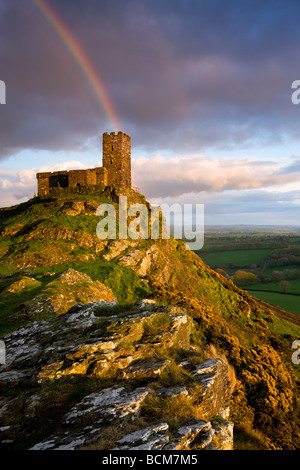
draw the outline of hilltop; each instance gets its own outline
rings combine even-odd
[[[178,240],[101,240],[95,235],[99,218],[95,212],[100,203],[117,204],[120,193],[118,187],[104,187],[57,190],[46,196],[34,198],[16,206],[0,210],[0,305],[0,335],[7,345],[9,362],[0,369],[0,416],[4,437],[0,437],[4,447],[11,448],[47,447],[46,442],[55,440],[54,446],[67,445],[79,438],[82,447],[91,445],[104,449],[118,447],[126,435],[120,433],[113,439],[110,423],[119,418],[118,412],[104,418],[101,410],[95,432],[105,423],[105,433],[93,443],[92,436],[83,437],[83,431],[90,422],[77,411],[87,409],[91,399],[103,399],[113,390],[124,405],[130,396],[139,410],[134,426],[127,424],[128,436],[145,429],[159,435],[165,445],[173,445],[184,426],[192,426],[193,439],[179,445],[218,446],[218,433],[228,434],[228,427],[233,422],[234,448],[271,449],[299,449],[299,367],[291,362],[291,343],[300,338],[300,317],[259,301],[205,264],[198,255],[186,249],[185,244]],[[205,400],[207,385],[214,382],[217,405],[207,407]],[[129,203],[142,203],[151,209],[144,196],[128,189],[126,193]],[[65,429],[69,434],[65,445],[62,436]],[[198,380],[199,369],[206,381]],[[32,349],[21,348],[30,344]]]

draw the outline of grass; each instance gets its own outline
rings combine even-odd
[[[68,263],[51,266],[44,266],[40,268],[33,268],[30,270],[32,278],[38,278],[40,285],[31,289],[24,289],[19,292],[4,295],[2,294],[0,300],[0,333],[5,334],[25,324],[29,321],[38,320],[45,320],[57,314],[41,313],[34,318],[26,318],[19,314],[20,310],[19,306],[37,296],[46,287],[48,283],[54,280],[56,276],[62,273],[70,267],[78,271],[89,275],[93,281],[98,280],[111,289],[123,310],[125,304],[131,304],[142,298],[146,298],[151,291],[148,285],[142,282],[138,276],[130,269],[113,262],[102,261],[101,259],[93,261]],[[6,278],[0,279],[0,291],[23,276],[20,272],[20,275],[13,278]],[[42,277],[42,275],[50,271],[55,275]]]
[[[281,337],[290,336],[294,338],[299,338],[299,326],[295,325],[292,323],[288,322],[284,322],[278,318],[274,316],[273,318],[272,316],[272,321],[269,325],[270,330],[274,331],[275,333]]]
[[[292,270],[296,269],[299,270],[300,268],[300,264],[297,264],[293,265],[275,266],[269,267],[267,266],[263,273],[266,275],[270,275],[275,271],[279,271]]]
[[[234,427],[234,450],[270,450],[266,437],[261,433],[257,430],[249,429],[244,426],[238,425]]]
[[[144,320],[143,325],[144,330],[143,339],[146,339],[145,340],[151,336],[158,334],[163,331],[167,331],[169,328],[171,323],[171,319],[169,315],[167,314],[162,313],[152,316],[152,318]]]
[[[117,305],[107,306],[105,305],[97,307],[93,312],[95,316],[100,317],[104,317],[108,316],[117,315],[127,314],[130,312],[134,312],[134,308],[133,304],[115,304]]]
[[[22,290],[18,292],[1,294],[0,301],[0,333],[5,334],[21,326],[29,321],[38,320],[45,320],[51,317],[52,315],[48,313],[39,314],[36,318],[24,318],[20,313],[22,304],[30,300],[40,293],[41,289],[45,286],[48,281],[41,279],[39,286]],[[11,278],[10,280],[4,279],[0,281],[0,289],[2,289],[15,281],[15,278]]]
[[[280,286],[279,281],[275,282],[261,283],[252,284],[250,289],[277,291],[281,291],[281,287]],[[287,290],[286,292],[289,293],[293,293],[300,294],[300,279],[295,279],[291,280],[287,280],[290,286]]]
[[[288,311],[298,314],[300,314],[300,297],[291,295],[272,292],[265,292],[255,291],[251,290],[249,293],[253,296],[275,306],[278,306]]]
[[[179,396],[164,398],[159,397],[154,393],[150,393],[146,398],[142,406],[141,415],[151,423],[160,422],[164,422],[168,423],[171,432],[173,432],[193,418],[200,419],[201,417],[202,387],[199,385],[194,387],[191,394],[183,396]]]
[[[119,304],[132,303],[142,298],[145,298],[150,292],[150,288],[140,280],[137,274],[129,268],[124,267],[117,263],[98,260],[94,261],[73,263],[71,267],[77,270],[87,274],[94,280],[98,280],[111,288],[114,294],[117,297]]]
[[[92,215],[83,215],[78,215],[73,216],[63,215],[58,215],[51,217],[51,221],[59,226],[62,226],[73,230],[77,230],[79,226],[81,231],[92,234],[96,234],[96,227],[100,219],[99,217]]]

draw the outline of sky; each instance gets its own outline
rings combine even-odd
[[[102,133],[120,130],[131,136],[133,184],[154,204],[204,204],[205,224],[300,225],[300,106],[292,102],[292,83],[300,78],[300,1],[285,0],[139,0],[0,0],[0,79],[6,84],[6,104],[0,104],[0,207],[26,202],[37,191],[36,172],[63,169],[89,168],[102,165]]]

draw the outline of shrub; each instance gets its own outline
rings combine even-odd
[[[239,270],[237,271],[236,271],[232,278],[233,282],[238,286],[244,286],[248,285],[257,281],[257,276],[253,273],[245,271]]]

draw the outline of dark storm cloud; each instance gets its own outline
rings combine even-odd
[[[0,109],[1,156],[4,157],[23,148],[42,148],[55,150],[70,146],[70,136],[72,135],[72,145],[75,147],[82,144],[92,130],[95,114],[89,100],[89,96],[84,78],[78,72],[76,65],[61,43],[60,39],[54,35],[52,31],[33,6],[31,1],[20,4],[12,1],[7,6],[0,20],[0,50],[1,76],[6,83],[7,95],[7,104]]]
[[[208,146],[227,148],[258,142],[262,144],[279,141],[288,135],[299,136],[298,108],[292,105],[290,85],[298,76],[300,44],[298,22],[300,14],[300,5],[292,1],[242,1],[159,0],[143,1],[48,0],[71,30],[87,53],[104,84],[126,131],[132,135],[136,146],[142,146],[152,150],[167,148],[174,151],[200,151]],[[0,0],[0,79],[5,81],[7,88],[7,105],[0,107],[0,157],[4,158],[22,148],[61,149],[77,149],[89,138],[110,128],[106,116],[85,76],[59,37],[31,1]]]

